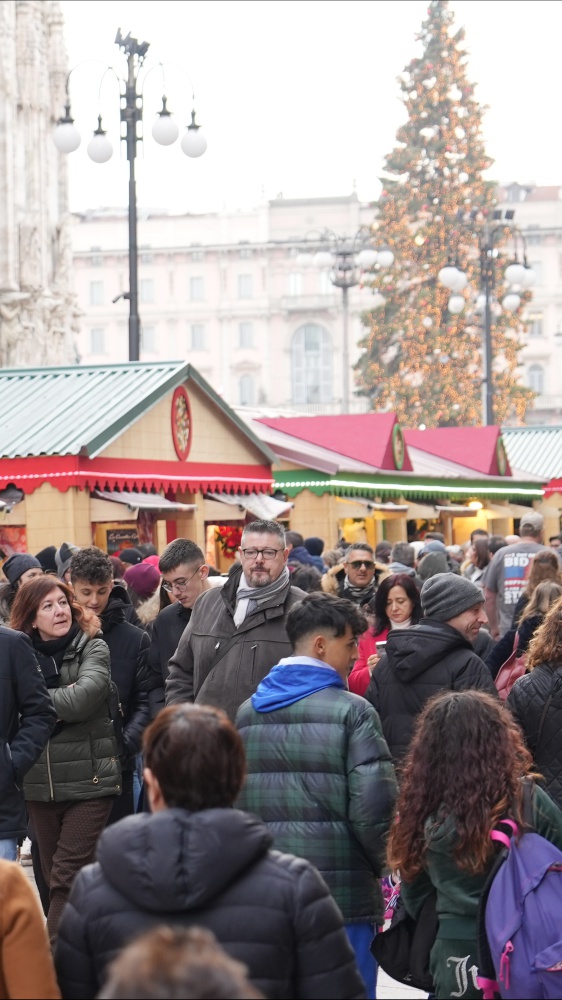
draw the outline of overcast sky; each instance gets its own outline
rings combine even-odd
[[[197,115],[208,139],[208,152],[197,161],[186,158],[178,145],[166,148],[156,146],[149,132],[162,94],[161,71],[155,68],[145,84],[145,120],[148,137],[138,165],[139,205],[182,211],[199,211],[252,206],[283,191],[285,198],[349,194],[355,181],[361,199],[375,198],[380,188],[377,177],[405,114],[396,78],[419,48],[414,38],[427,12],[427,0],[111,0],[62,0],[70,67],[87,58],[103,60],[124,72],[124,61],[113,41],[118,27],[150,43],[150,64],[166,63],[168,105],[186,125],[192,105],[187,73],[195,85]],[[498,179],[562,184],[562,149],[560,48],[562,3],[557,0],[451,0],[457,24],[466,27],[470,79],[478,84],[477,99],[490,107],[484,119],[488,151],[497,161],[490,175]],[[118,96],[116,80],[108,74],[103,82],[100,105],[115,151],[113,160],[103,166],[92,164],[84,151],[98,112],[98,90],[102,63],[79,66],[71,77],[72,110],[84,143],[71,157],[71,209],[127,204],[127,163],[118,150]]]

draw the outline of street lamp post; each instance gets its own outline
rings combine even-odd
[[[477,240],[481,290],[476,301],[476,308],[482,315],[483,349],[483,415],[484,425],[494,425],[494,395],[492,371],[493,357],[492,334],[492,309],[496,284],[497,247],[507,232],[523,243],[523,264],[518,261],[517,254],[505,270],[504,277],[510,287],[501,304],[505,312],[515,312],[521,304],[520,292],[534,285],[535,275],[527,263],[525,238],[520,229],[513,224],[514,210],[507,210],[503,222],[494,226],[486,223],[479,231],[459,217],[459,227],[452,236],[458,239],[462,230]],[[459,265],[455,250],[450,252],[448,263],[439,271],[438,279],[451,293],[448,304],[449,312],[456,316],[462,312],[466,303],[463,293],[468,283],[467,275]],[[493,220],[499,222],[502,217],[502,210],[495,210]]]
[[[377,265],[381,268],[391,267],[395,256],[388,247],[375,247],[371,230],[366,226],[362,226],[352,237],[339,235],[330,230],[325,230],[313,241],[317,251],[313,254],[305,252],[298,255],[297,260],[305,266],[312,264],[321,269],[329,270],[329,276],[332,284],[342,290],[343,337],[342,352],[343,377],[342,388],[342,413],[350,413],[350,392],[349,379],[350,357],[349,318],[349,290],[360,283],[364,273]],[[377,307],[384,304],[384,298],[379,295],[374,297],[373,305]]]
[[[138,361],[140,354],[140,323],[138,299],[138,230],[135,164],[137,153],[137,144],[144,138],[138,127],[142,127],[143,107],[143,86],[150,69],[146,72],[139,91],[139,75],[144,63],[150,46],[148,42],[140,42],[129,34],[124,38],[119,28],[114,42],[127,55],[127,77],[120,77],[112,67],[107,67],[105,72],[112,71],[120,85],[120,121],[126,127],[120,138],[126,143],[126,152],[129,166],[128,205],[128,242],[129,290],[116,298],[114,302],[122,297],[129,300],[129,322],[128,353],[130,361]],[[65,112],[57,124],[54,135],[54,141],[59,152],[69,154],[79,147],[81,138],[71,115],[69,88],[71,74],[77,66],[67,76]],[[167,97],[162,95],[162,108],[152,128],[153,139],[161,145],[171,145],[179,137],[179,130],[167,107]],[[193,158],[201,156],[206,150],[207,142],[195,120],[195,110],[191,114],[191,120],[181,142],[182,152]],[[87,147],[88,156],[96,162],[103,163],[112,157],[113,148],[102,126],[101,114],[98,118],[98,125]]]

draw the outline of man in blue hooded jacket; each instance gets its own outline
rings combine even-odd
[[[386,839],[392,817],[396,788],[394,770],[377,714],[364,699],[347,691],[347,678],[357,656],[357,636],[367,629],[364,615],[352,601],[320,593],[311,593],[289,611],[286,628],[294,654],[276,665],[258,687],[256,693],[240,707],[236,721],[247,753],[247,782],[236,805],[259,815],[272,831],[275,848],[306,858],[320,870],[344,916],[346,928],[367,986],[367,996],[374,997],[376,967],[369,951],[374,925],[382,922],[383,906],[378,880],[384,864]]]

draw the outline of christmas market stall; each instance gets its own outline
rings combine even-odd
[[[373,413],[359,415],[292,417],[260,417],[250,420],[250,426],[278,457],[274,467],[275,497],[294,501],[289,524],[304,535],[321,535],[329,547],[344,537],[348,542],[365,540],[373,545],[384,539],[393,541],[421,538],[429,529],[442,531],[448,544],[465,542],[474,528],[482,526],[496,534],[512,533],[524,510],[543,501],[542,478],[531,474],[516,479],[512,474],[498,427],[443,428],[427,431],[403,431],[393,413]]]
[[[37,552],[44,547],[66,541],[82,546],[94,543],[111,554],[142,542],[154,542],[159,552],[173,538],[181,536],[195,540],[220,569],[231,565],[240,527],[266,509],[272,518],[290,510],[291,501],[280,503],[271,498],[273,452],[239,419],[191,365],[172,363],[134,363],[106,366],[0,370],[0,548],[6,556],[15,551]]]

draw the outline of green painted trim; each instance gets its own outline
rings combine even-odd
[[[467,480],[442,480],[428,481],[426,477],[413,477],[402,482],[397,482],[390,478],[380,477],[374,482],[371,477],[358,475],[352,479],[335,479],[312,470],[302,470],[275,474],[274,486],[291,496],[297,496],[302,490],[307,489],[319,496],[328,493],[334,495],[375,495],[385,497],[414,495],[428,499],[450,496],[467,497],[477,495],[500,499],[520,497],[531,499],[541,499],[544,495],[544,489],[528,483],[497,481]]]

